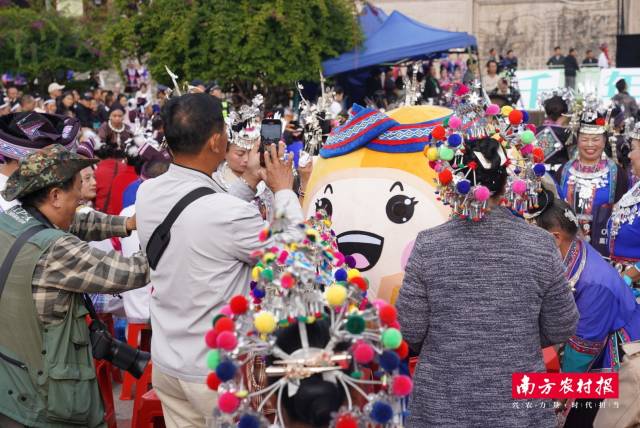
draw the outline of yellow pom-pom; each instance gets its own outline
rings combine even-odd
[[[252,278],[254,281],[258,281],[260,277],[260,275],[263,270],[261,267],[257,266],[255,266],[252,270]]]
[[[266,252],[263,257],[263,261],[266,263],[268,263],[272,262],[276,258],[275,254],[271,252]]]
[[[512,110],[513,112],[513,107],[509,106],[510,105],[506,105],[501,108],[501,112],[502,116],[507,117],[508,117],[511,112]]]
[[[235,395],[239,398],[242,399],[246,398],[248,396],[249,392],[245,390],[239,390],[241,391],[237,391]]]
[[[360,277],[361,275],[359,270],[355,268],[351,268],[353,269],[349,269],[347,275],[347,279],[350,280],[357,277]]]
[[[429,148],[425,148],[425,155],[429,161],[435,161],[439,159],[439,153],[437,148],[433,147],[427,147]]]
[[[330,285],[325,291],[325,296],[327,303],[331,306],[339,306],[343,304],[347,297],[347,291],[345,287],[337,284]]]
[[[331,227],[332,223],[331,220],[327,219],[326,218],[323,222],[326,227]]]
[[[307,316],[306,321],[307,324],[312,324],[316,321],[316,317],[312,315],[308,315],[310,316]]]
[[[262,311],[255,315],[254,320],[254,325],[258,332],[265,334],[272,333],[276,328],[276,320],[273,314],[267,311]]]

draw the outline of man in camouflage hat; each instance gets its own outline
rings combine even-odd
[[[2,196],[9,201],[17,199],[22,204],[0,214],[0,356],[0,427],[30,426],[59,428],[71,426],[104,427],[103,407],[98,388],[85,316],[88,312],[83,303],[82,293],[117,293],[141,287],[148,282],[149,269],[146,257],[140,254],[127,258],[115,252],[106,253],[90,246],[84,240],[101,240],[116,236],[125,237],[135,228],[135,218],[108,216],[95,211],[83,214],[75,214],[81,195],[80,170],[97,161],[83,158],[59,145],[54,145],[29,155],[20,162],[17,170],[10,176]],[[20,248],[12,264],[5,263],[15,242],[26,239],[26,243]]]

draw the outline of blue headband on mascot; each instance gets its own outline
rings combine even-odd
[[[366,108],[354,103],[351,110],[350,118],[342,125],[332,130],[326,142],[320,150],[320,157],[329,158],[344,155],[363,147],[376,151],[391,153],[405,153],[420,152],[430,140],[431,131],[437,125],[442,123],[445,117],[415,124],[401,124],[378,110]]]

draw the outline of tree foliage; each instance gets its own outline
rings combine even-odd
[[[318,80],[321,61],[354,48],[362,39],[352,0],[155,0],[132,7],[129,0],[117,0],[111,20],[102,36],[102,48],[115,65],[125,58],[133,56],[146,60],[154,79],[169,85],[170,80],[164,69],[165,64],[183,79],[216,80],[223,84],[234,83],[241,86],[247,82],[268,85],[290,85],[297,80]]]
[[[61,16],[54,12],[34,9],[9,7],[0,9],[0,54],[0,70],[24,74],[31,81],[37,77],[43,85],[56,79],[63,79],[68,69],[80,72],[100,69],[105,63],[101,57],[101,53],[92,42],[92,34],[89,26],[84,25],[81,20]]]

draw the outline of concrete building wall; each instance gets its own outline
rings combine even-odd
[[[489,48],[494,47],[503,54],[509,49],[513,49],[520,60],[520,68],[542,68],[551,55],[553,47],[562,45],[565,55],[570,47],[576,47],[580,61],[588,47],[598,53],[598,45],[602,42],[608,42],[610,49],[610,56],[615,59],[615,37],[617,32],[618,0],[453,0],[449,1],[437,0],[378,0],[373,3],[389,13],[395,9],[426,24],[450,30],[468,31],[477,37],[481,58],[486,58]],[[632,0],[626,10],[628,33],[633,28],[640,30],[640,18],[640,1]]]

